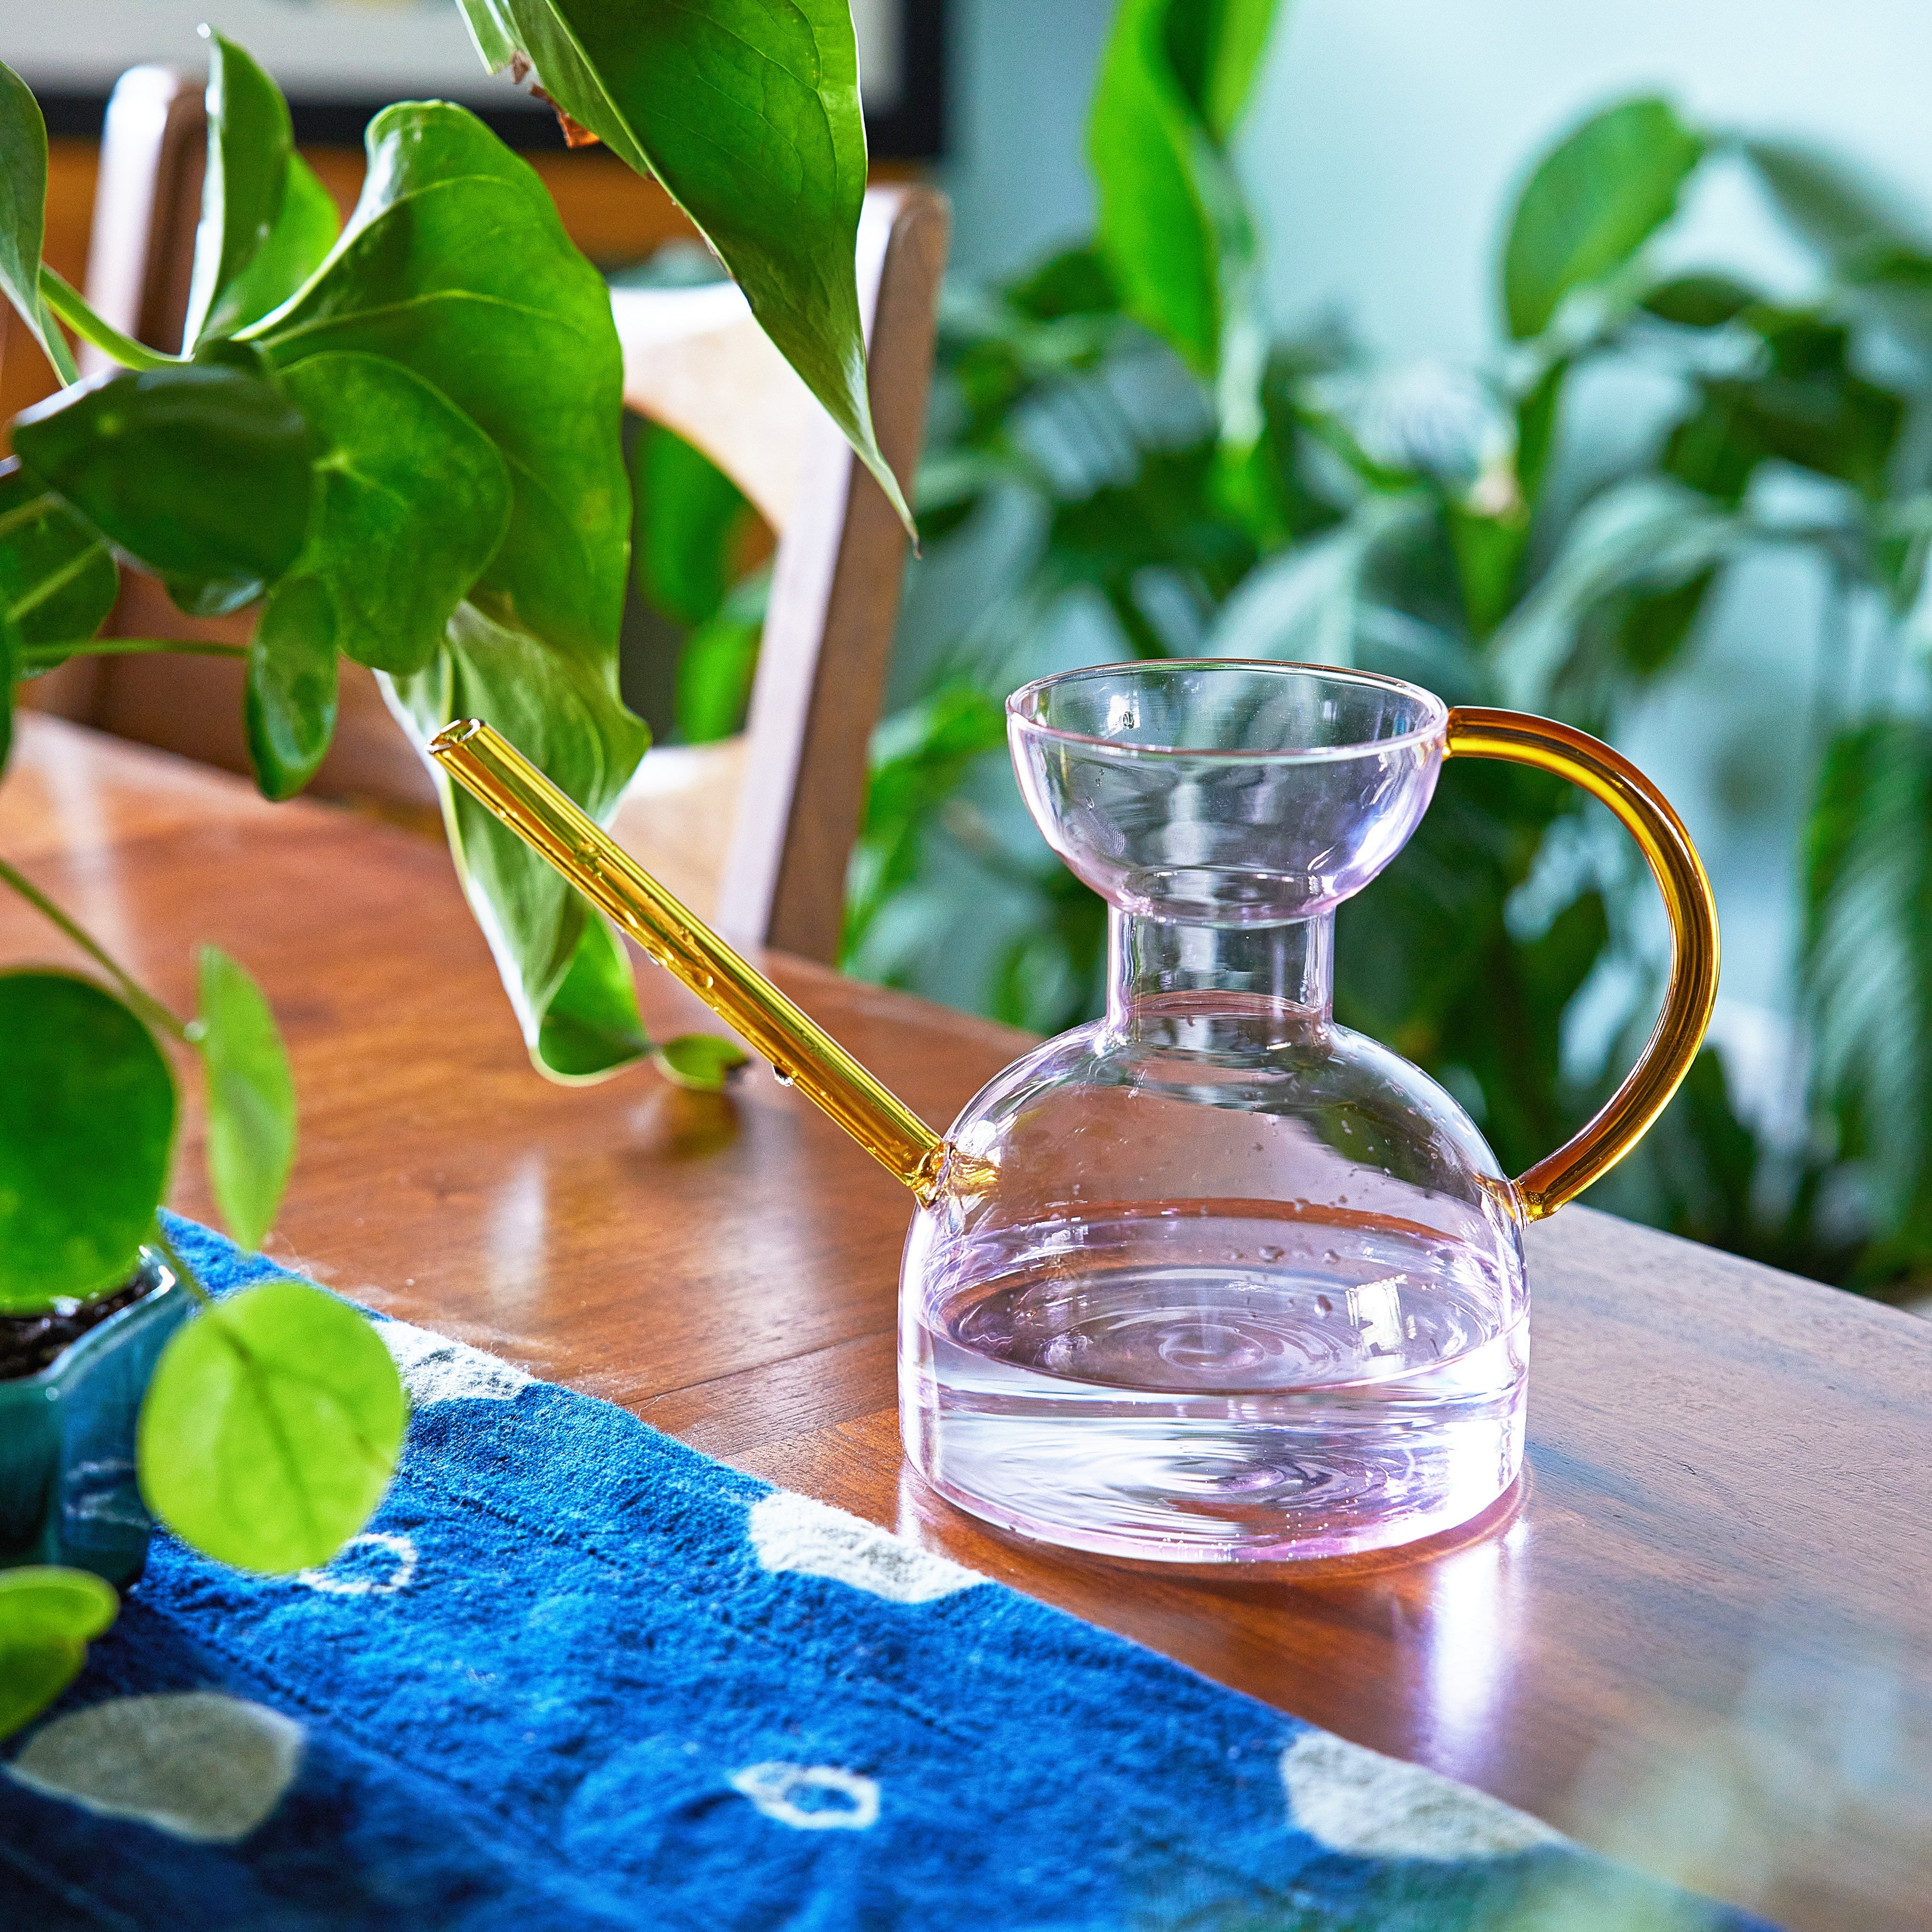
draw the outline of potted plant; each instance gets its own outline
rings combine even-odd
[[[620,437],[621,356],[602,280],[570,243],[536,175],[464,110],[434,101],[392,106],[370,124],[364,190],[346,225],[296,153],[281,94],[242,49],[209,35],[208,158],[182,354],[169,356],[122,336],[40,261],[47,160],[44,120],[26,84],[0,66],[0,286],[64,385],[13,424],[14,458],[0,468],[0,760],[16,684],[83,652],[209,649],[167,640],[100,639],[124,560],[160,577],[184,611],[260,610],[247,656],[246,727],[258,784],[273,799],[299,792],[329,743],[340,655],[370,666],[419,741],[461,714],[488,715],[590,812],[608,814],[649,742],[618,694],[616,657],[631,524]],[[16,1414],[34,1415],[44,1488],[66,1451],[45,1436],[46,1409],[110,1416],[128,1541],[109,1556],[42,1519],[0,1558],[66,1558],[0,1571],[0,1733],[28,1719],[71,1678],[146,1544],[131,1489],[188,1540],[222,1560],[272,1570],[325,1562],[379,1500],[405,1420],[395,1371],[366,1322],[320,1289],[279,1281],[208,1303],[159,1220],[178,1108],[164,1038],[205,1064],[212,1190],[236,1240],[253,1246],[268,1228],[293,1154],[292,1089],[266,1002],[236,962],[205,951],[196,1018],[170,1014],[15,871],[0,881],[27,896],[87,951],[111,982],[34,971],[0,977],[0,1319],[26,1322],[40,1345],[0,1403],[0,1460]],[[533,75],[576,139],[596,139],[667,187],[743,289],[760,321],[906,515],[870,426],[854,256],[866,160],[848,0],[610,10],[578,0],[459,0],[485,64]],[[652,1052],[616,936],[518,841],[443,788],[451,848],[539,1070],[560,1079],[598,1078]],[[716,1084],[737,1056],[718,1042],[666,1042],[670,1072]],[[297,1425],[279,1367],[298,1358],[327,1414]],[[80,382],[61,322],[119,365]],[[257,1478],[248,1508],[218,1508],[225,1477],[246,1467]]]
[[[24,1721],[64,1687],[145,1563],[153,1512],[204,1553],[250,1569],[288,1572],[325,1562],[363,1526],[394,1472],[407,1404],[390,1354],[358,1311],[304,1282],[270,1281],[213,1302],[171,1240],[160,1219],[180,1112],[176,1078],[160,1040],[193,1053],[202,1065],[210,1189],[237,1240],[254,1247],[271,1224],[295,1154],[294,1094],[285,1052],[265,999],[244,968],[212,946],[201,951],[197,1015],[184,1022],[141,988],[14,869],[0,861],[0,878],[36,904],[94,958],[107,980],[32,968],[0,974],[0,1564],[25,1566],[0,1572],[0,1734]]]

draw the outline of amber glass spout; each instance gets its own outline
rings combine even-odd
[[[940,1193],[950,1146],[713,930],[674,897],[500,734],[478,719],[448,725],[428,747],[442,767],[505,825],[527,842],[598,908],[771,1062],[776,1074],[812,1100],[913,1192],[924,1207]]]

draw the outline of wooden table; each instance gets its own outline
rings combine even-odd
[[[1348,1738],[1464,1778],[1616,1855],[1816,1932],[1932,1924],[1932,1323],[1574,1208],[1530,1236],[1536,1314],[1528,1485],[1518,1506],[1446,1548],[1360,1560],[1294,1577],[1198,1580],[1051,1553],[998,1537],[925,1493],[902,1463],[893,1410],[893,1296],[908,1201],[884,1174],[761,1068],[732,1101],[681,1094],[642,1070],[589,1090],[549,1087],[530,1070],[489,958],[437,845],[328,808],[265,805],[235,780],[49,720],[27,718],[0,797],[0,846],[178,1010],[190,1006],[194,944],[211,940],[242,958],[262,981],[290,1038],[303,1110],[301,1162],[272,1252],[341,1291],[618,1403],[705,1450],[862,1514]],[[1025,1042],[1018,1034],[776,958],[779,981],[930,1119],[941,1124]],[[0,899],[0,960],[69,958],[59,937],[12,899]],[[702,1023],[693,1001],[646,967],[646,1018],[667,1032]],[[208,1213],[192,1126],[176,1186],[184,1211]]]

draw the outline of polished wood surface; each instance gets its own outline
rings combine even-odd
[[[728,1101],[681,1095],[644,1070],[588,1090],[548,1087],[530,1070],[491,964],[436,844],[327,807],[264,805],[235,780],[50,720],[28,718],[0,796],[0,847],[163,994],[185,1010],[197,940],[230,949],[260,976],[290,1037],[303,1109],[301,1161],[272,1252],[343,1292],[619,1403],[704,1450],[861,1514],[1354,1740],[1460,1776],[1630,1861],[1816,1932],[1932,1924],[1932,1324],[1571,1208],[1530,1237],[1536,1311],[1528,1484],[1492,1520],[1442,1546],[1286,1576],[1191,1577],[1060,1556],[995,1536],[924,1493],[902,1465],[892,1410],[892,1304],[908,1198],[762,1068]],[[938,1124],[1024,1044],[1021,1036],[774,957],[781,982]],[[0,960],[68,958],[58,938],[14,902],[0,900]],[[646,1016],[666,1030],[703,1023],[693,1001],[644,968]],[[182,1156],[176,1199],[186,1212],[208,1212],[193,1144]]]

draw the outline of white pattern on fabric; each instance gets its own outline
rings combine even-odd
[[[397,1320],[380,1317],[373,1324],[396,1364],[416,1408],[462,1397],[508,1401],[534,1380],[530,1375],[496,1357],[442,1336]]]
[[[268,1707],[212,1691],[138,1695],[110,1700],[52,1720],[33,1734],[5,1773],[27,1787],[105,1816],[135,1818],[191,1842],[234,1844],[246,1838],[270,1816],[296,1776],[304,1736],[302,1725]]]
[[[915,1604],[936,1600],[988,1581],[983,1576],[854,1516],[816,1500],[780,1490],[761,1498],[748,1513],[749,1538],[762,1567],[768,1571],[796,1573],[825,1577],[899,1604]]]
[[[1541,1845],[1567,1844],[1562,1835],[1538,1819],[1423,1767],[1384,1756],[1324,1732],[1311,1730],[1282,1751],[1281,1768],[1293,1826],[1331,1850],[1358,1856],[1451,1861],[1505,1856]]]
[[[394,1594],[407,1587],[414,1577],[418,1558],[412,1540],[403,1534],[373,1531],[359,1534],[346,1543],[326,1568],[312,1568],[297,1573],[296,1581],[325,1594],[349,1597]],[[396,1559],[387,1576],[380,1580],[370,1574],[332,1574],[350,1554],[362,1547],[386,1551]]]
[[[732,1773],[728,1782],[766,1816],[797,1830],[868,1829],[878,1817],[880,1786],[874,1780],[840,1768],[764,1762]],[[832,1792],[850,1802],[807,1805],[797,1802],[801,1796],[814,1792]]]

